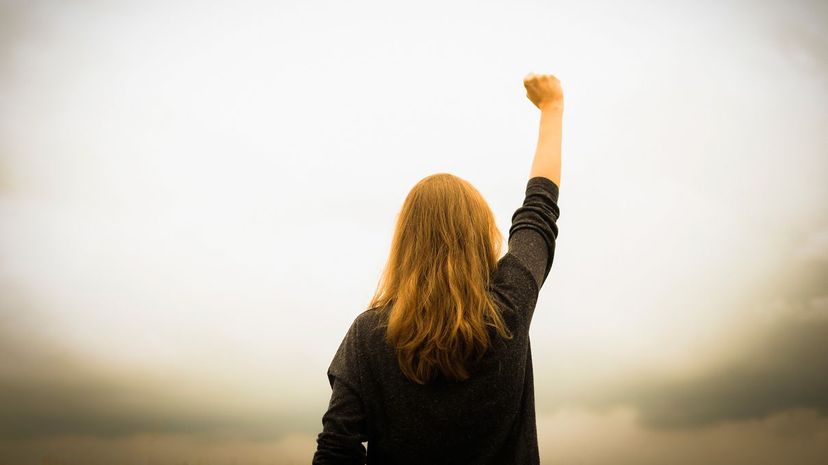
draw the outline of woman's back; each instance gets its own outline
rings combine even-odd
[[[434,381],[425,385],[411,382],[398,367],[396,350],[386,341],[381,309],[368,309],[355,319],[338,350],[327,372],[333,391],[330,407],[322,422],[333,426],[318,436],[319,449],[314,457],[315,465],[338,455],[343,457],[360,455],[361,442],[368,441],[367,464],[502,464],[511,463],[530,464],[539,462],[535,417],[533,373],[528,331],[540,289],[549,273],[554,256],[558,216],[558,186],[548,178],[537,176],[528,181],[523,205],[515,211],[509,233],[509,250],[499,261],[490,281],[490,290],[513,337],[507,341],[490,328],[491,347],[481,359],[469,364],[470,378],[464,381],[453,381],[440,376]]]

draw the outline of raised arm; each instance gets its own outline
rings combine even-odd
[[[504,303],[513,307],[522,315],[527,328],[531,323],[540,290],[549,274],[554,259],[558,230],[557,222],[560,215],[558,200],[561,165],[561,143],[563,100],[559,81],[553,75],[535,75],[531,73],[524,78],[528,98],[541,110],[541,123],[539,139],[529,179],[526,185],[524,201],[514,212],[509,231],[509,251],[499,262],[493,281],[493,289]]]
[[[527,91],[527,96],[541,111],[539,138],[531,169],[530,178],[540,176],[550,179],[560,187],[561,165],[563,100],[563,94],[560,82],[554,75],[546,74],[538,75],[531,73],[524,78],[524,85]]]
[[[509,233],[509,252],[521,261],[535,278],[536,291],[542,286],[550,270],[554,258],[555,248],[558,231],[557,222],[560,212],[557,202],[560,182],[563,99],[560,83],[553,75],[535,75],[531,73],[524,78],[528,98],[541,110],[540,133],[523,204],[514,213]]]

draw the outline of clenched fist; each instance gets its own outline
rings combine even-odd
[[[563,94],[560,82],[554,75],[548,74],[539,74],[529,73],[524,79],[524,85],[527,90],[527,96],[534,105],[542,110],[549,108],[563,109]]]

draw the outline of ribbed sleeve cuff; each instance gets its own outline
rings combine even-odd
[[[531,191],[535,191],[539,188],[543,189],[549,192],[550,195],[553,202],[557,203],[559,194],[559,186],[555,182],[548,178],[541,176],[535,176],[537,177],[530,178],[527,184],[526,194],[528,195]]]

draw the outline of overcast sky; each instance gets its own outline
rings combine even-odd
[[[367,307],[387,256],[396,215],[408,191],[424,176],[446,171],[472,182],[490,203],[503,233],[523,197],[538,134],[539,112],[526,97],[521,79],[529,72],[556,74],[566,97],[556,260],[540,296],[531,329],[541,459],[546,464],[785,463],[816,464],[828,454],[828,117],[828,5],[818,1],[325,2],[33,1],[0,0],[0,464],[80,463],[309,464],[331,392],[324,372],[352,320]]]

